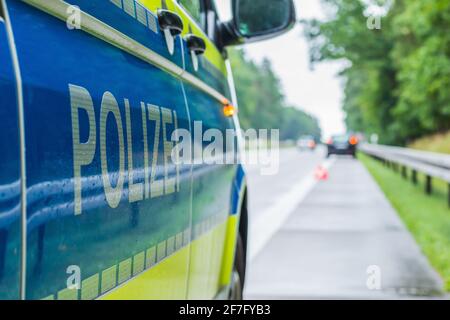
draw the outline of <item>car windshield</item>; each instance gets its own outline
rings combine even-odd
[[[333,136],[332,139],[335,142],[339,143],[343,143],[348,141],[348,136],[346,135],[335,135],[337,136]]]

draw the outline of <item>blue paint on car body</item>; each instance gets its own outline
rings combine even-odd
[[[234,129],[233,119],[223,116],[221,103],[196,87],[159,68],[84,31],[68,29],[65,22],[21,1],[7,0],[23,84],[27,182],[26,189],[26,299],[37,299],[57,296],[67,287],[68,266],[80,267],[82,280],[93,276],[173,237],[188,236],[185,246],[202,233],[206,221],[225,222],[229,215],[236,213],[243,176],[242,168],[235,164],[175,164],[167,160],[165,144],[176,129],[192,131],[195,121],[203,122],[202,135],[209,129],[216,129],[226,135],[226,130]],[[0,101],[9,108],[2,108],[0,148],[5,150],[0,168],[0,298],[19,298],[21,234],[19,150],[14,76],[11,64],[1,64],[0,69]],[[197,73],[192,67],[185,42],[178,36],[173,56],[169,54],[161,30],[153,31],[109,1],[93,1],[71,0],[69,4],[78,5],[80,9],[194,75],[227,97],[231,94],[224,74],[201,68]],[[140,184],[144,193],[142,199],[134,201],[131,196],[131,184]],[[91,157],[77,149],[89,143],[91,138],[95,139]],[[3,46],[0,50],[1,61],[12,61]],[[161,257],[171,254],[175,248],[166,248]],[[6,40],[4,29],[0,29],[1,41]],[[88,113],[91,102],[93,117]],[[82,186],[79,194],[76,180]],[[110,181],[109,192],[104,181]],[[2,261],[6,272],[1,273]],[[11,288],[6,294],[3,288]]]
[[[8,45],[8,40],[7,33],[4,21],[0,19],[0,43],[5,44],[0,47],[0,124],[1,131],[0,138],[0,148],[2,156],[0,163],[0,299],[20,299],[20,291],[21,251],[22,253],[21,236],[21,191],[20,160],[18,116],[18,105],[16,81],[12,60],[11,51]]]

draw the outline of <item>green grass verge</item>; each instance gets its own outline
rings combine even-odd
[[[375,179],[414,237],[424,253],[428,258],[433,267],[438,271],[445,283],[445,289],[450,293],[450,210],[447,204],[447,183],[435,179],[433,181],[433,194],[429,196],[425,194],[424,176],[419,175],[419,182],[416,186],[409,180],[405,180],[398,171],[397,173],[371,158],[363,154],[359,154],[359,158]],[[410,180],[410,171],[408,175]]]
[[[413,142],[409,146],[410,148],[441,153],[446,153],[450,154],[450,131],[446,133],[440,133],[421,138]]]

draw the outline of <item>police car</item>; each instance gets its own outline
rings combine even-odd
[[[201,161],[176,161],[178,132],[193,133],[194,128],[204,134],[207,130],[239,132],[235,95],[229,63],[226,58],[226,47],[273,37],[291,28],[295,20],[292,0],[232,0],[232,21],[219,21],[214,0],[0,0],[0,187],[0,299],[182,299],[241,298],[245,275],[247,236],[247,193],[244,170],[238,161],[220,164]],[[204,150],[208,142],[193,143],[185,137],[194,149]],[[237,142],[232,149],[238,154],[239,147]]]

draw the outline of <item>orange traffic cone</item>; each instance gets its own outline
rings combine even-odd
[[[316,180],[323,181],[327,180],[329,176],[328,170],[322,166],[320,164],[316,169],[314,175],[316,179]]]

